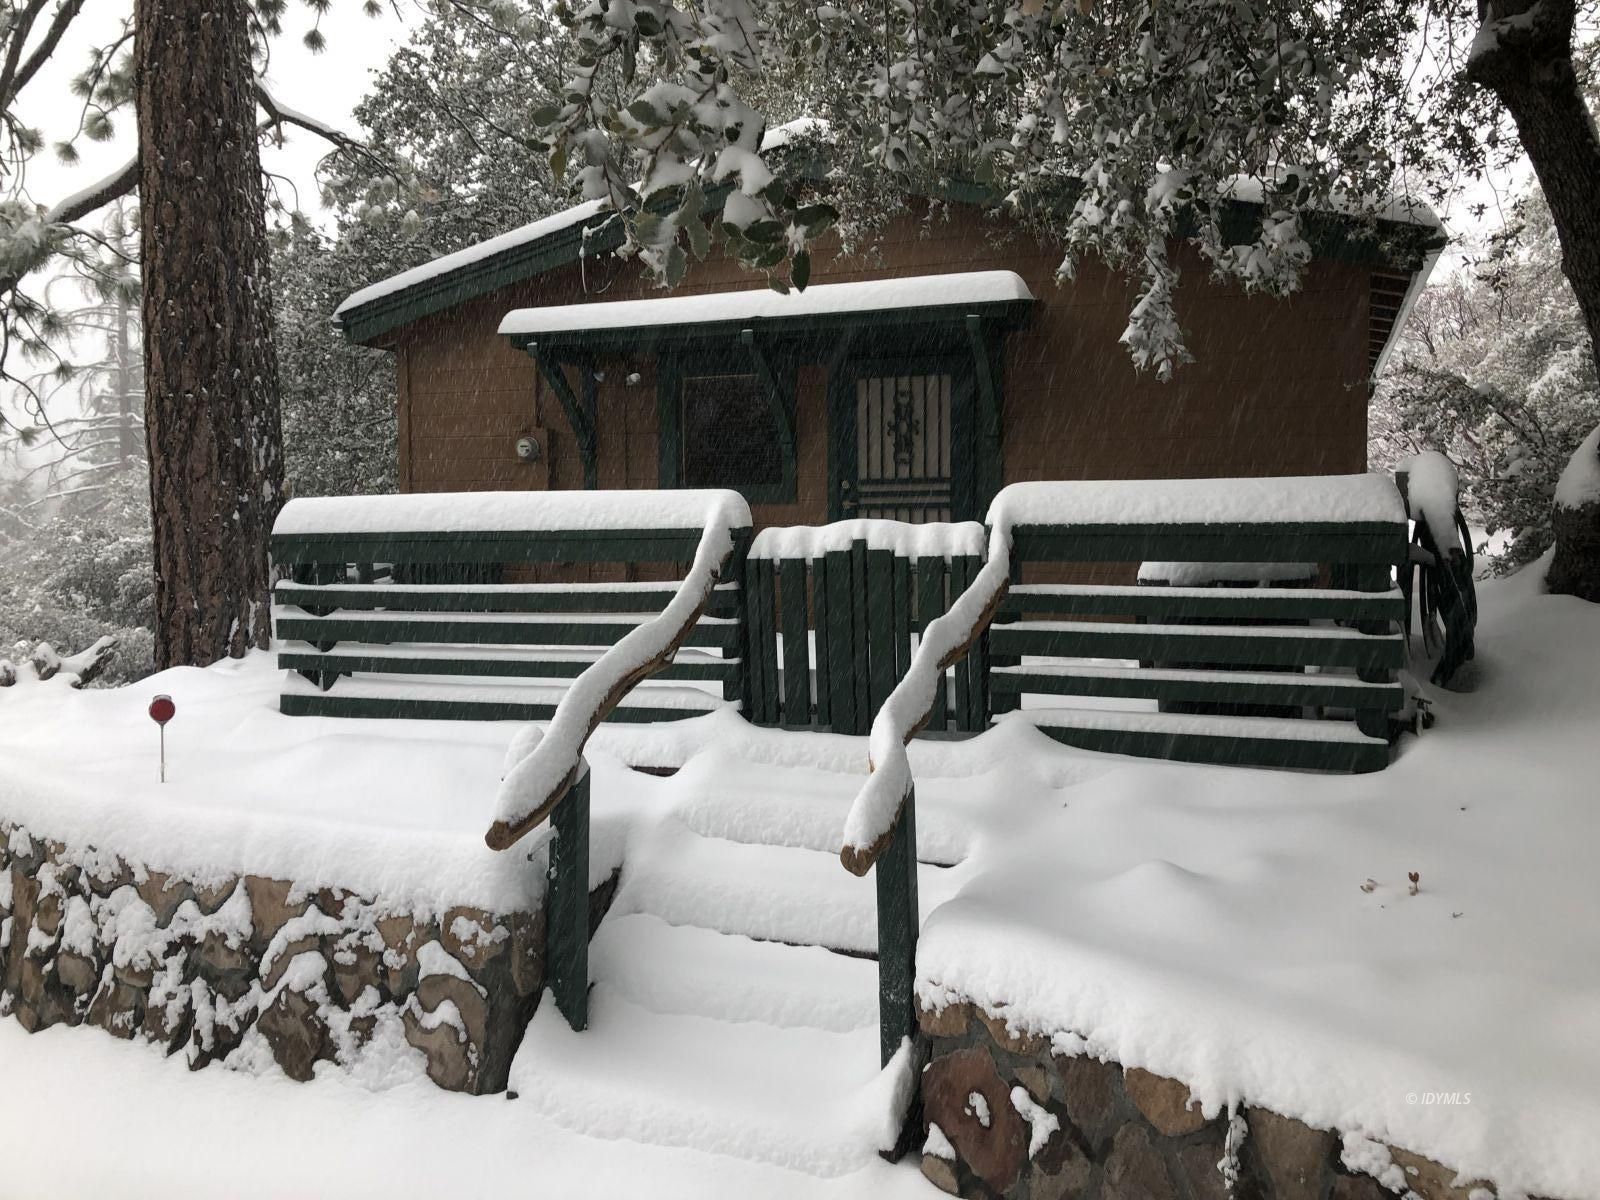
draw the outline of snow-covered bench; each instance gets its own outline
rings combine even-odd
[[[1364,475],[1281,479],[1083,482],[1015,485],[1002,493],[991,516],[1010,530],[1013,562],[1024,580],[1047,563],[1224,563],[1226,578],[1258,580],[1254,586],[1161,586],[1025,583],[1011,585],[990,634],[992,707],[999,713],[1020,707],[1023,696],[1156,701],[1164,711],[1132,712],[1066,703],[1031,709],[1024,716],[1056,739],[1085,748],[1193,761],[1357,771],[1381,769],[1388,761],[1389,716],[1405,702],[1395,672],[1405,661],[1405,602],[1392,571],[1406,560],[1406,515],[1398,490],[1385,477]],[[1304,715],[1289,718],[1226,713],[1226,707],[1297,709]],[[1332,586],[1304,587],[1307,563],[1320,565]],[[1176,712],[1199,704],[1212,711]]]
[[[282,579],[274,590],[274,613],[280,665],[289,670],[279,706],[286,715],[548,720],[574,679],[612,645],[666,608],[678,591],[677,578],[621,582],[615,578],[642,566],[649,574],[678,576],[697,553],[707,511],[730,502],[739,510],[748,539],[748,510],[735,494],[683,491],[466,493],[292,500],[275,524],[271,550]],[[734,581],[721,585],[670,664],[656,676],[667,684],[637,687],[621,700],[611,719],[650,722],[695,715],[742,698],[740,586]],[[516,581],[555,573],[564,581]]]

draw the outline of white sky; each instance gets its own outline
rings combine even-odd
[[[285,34],[274,43],[268,77],[268,88],[280,102],[341,129],[357,132],[351,111],[368,88],[372,71],[383,65],[406,30],[391,8],[378,18],[365,17],[357,0],[335,0],[320,25],[329,43],[323,54],[313,55],[299,40],[316,18],[301,5],[292,3],[284,19]],[[131,9],[131,0],[90,0],[50,64],[31,85],[22,111],[25,118],[42,129],[50,145],[74,129],[80,104],[68,91],[70,79],[83,68],[92,39],[116,30],[119,16]],[[37,156],[28,169],[28,190],[34,202],[48,205],[95,182],[127,160],[134,148],[134,115],[129,108],[116,115],[117,137],[107,144],[79,140],[80,164],[69,166],[59,163],[51,149]],[[283,148],[263,147],[265,169],[291,180],[303,211],[315,218],[321,209],[314,178],[315,165],[329,147],[311,133],[289,129]],[[400,0],[400,16],[415,22],[421,16],[408,0]],[[295,192],[286,190],[283,199],[292,204]]]

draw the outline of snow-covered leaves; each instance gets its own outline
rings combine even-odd
[[[1536,559],[1551,543],[1551,505],[1560,475],[1573,452],[1594,426],[1600,393],[1589,333],[1576,299],[1562,272],[1562,250],[1547,207],[1531,195],[1516,204],[1517,222],[1509,236],[1497,238],[1464,269],[1437,282],[1418,295],[1395,354],[1380,380],[1372,405],[1370,425],[1373,464],[1387,470],[1421,449],[1443,451],[1459,473],[1461,505],[1472,522],[1509,535],[1495,561],[1498,569],[1514,568]]]
[[[906,191],[939,197],[953,182],[982,184],[1043,236],[1062,245],[1064,277],[1088,254],[1128,270],[1141,282],[1124,341],[1136,364],[1167,376],[1185,357],[1170,247],[1185,238],[1198,246],[1211,271],[1273,294],[1292,291],[1310,254],[1303,215],[1318,210],[1372,214],[1423,131],[1407,104],[1405,50],[1416,31],[1414,7],[1395,0],[1353,0],[1324,7],[1213,0],[1084,5],[1056,0],[977,5],[957,0],[886,6],[820,5],[800,0],[593,0],[568,17],[576,63],[557,103],[539,114],[558,166],[577,163],[581,192],[624,213],[633,252],[665,283],[675,283],[705,246],[698,228],[705,189],[723,182],[734,187],[719,228],[742,263],[805,283],[812,241],[833,221],[817,196],[840,208],[848,236],[899,209]],[[819,190],[795,189],[759,144],[766,117],[752,102],[766,76],[793,61],[819,64],[806,101],[827,132],[816,139],[828,176]],[[615,61],[626,85],[612,104],[600,98],[594,82]],[[650,81],[629,89],[635,62],[656,67]]]

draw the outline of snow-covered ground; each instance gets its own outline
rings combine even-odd
[[[1591,866],[1600,831],[1600,609],[1538,592],[1536,570],[1483,585],[1475,693],[1436,696],[1438,724],[1378,775],[1337,777],[1137,762],[1065,750],[1016,719],[973,741],[914,743],[924,859],[959,863],[925,884],[919,969],[925,1001],[963,992],[1029,1028],[1083,1034],[1091,1051],[1189,1081],[1209,1106],[1237,1098],[1397,1144],[1532,1193],[1600,1198],[1600,952],[1600,897]],[[743,1145],[728,1123],[766,1121],[782,1098],[728,1086],[720,1108],[673,1105],[648,1046],[605,1040],[617,1017],[682,1034],[705,1023],[704,1053],[678,1055],[675,1070],[704,1069],[709,1087],[745,1058],[794,1070],[821,1104],[825,1055],[867,1059],[839,1082],[839,1103],[856,1103],[877,1083],[869,965],[801,947],[778,965],[783,940],[846,946],[870,934],[871,881],[850,878],[832,857],[865,762],[865,739],[754,730],[727,711],[662,727],[602,729],[595,742],[595,876],[624,863],[623,889],[594,950],[596,1025],[582,1036],[539,1021],[515,1069],[525,1100],[452,1096],[419,1081],[374,1094],[331,1074],[306,1084],[185,1065],[83,1028],[28,1034],[0,1020],[0,1152],[12,1148],[0,1194],[104,1195],[238,1195],[470,1195],[510,1185],[547,1194],[743,1196],[927,1194],[915,1166],[886,1167],[867,1152],[795,1168],[770,1126]],[[539,875],[524,859],[482,848],[511,725],[280,718],[273,707],[279,676],[264,656],[202,672],[175,671],[120,692],[80,693],[36,682],[0,691],[0,814],[48,836],[114,846],[159,866],[278,872],[471,904],[525,897]],[[156,783],[155,732],[143,709],[158,690],[175,697],[167,785]],[[732,986],[764,954],[813,999],[803,1006],[768,978]],[[570,1106],[541,1074],[541,1060],[589,1089]],[[688,766],[671,780],[628,773],[620,760]],[[784,768],[785,788],[764,790],[762,768]],[[631,1141],[615,1100],[639,1112]]]

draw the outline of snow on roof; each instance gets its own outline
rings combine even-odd
[[[509,335],[535,335],[603,329],[658,327],[725,321],[754,320],[1033,300],[1032,293],[1019,275],[1010,271],[984,271],[817,285],[784,295],[768,288],[704,295],[690,295],[584,304],[565,304],[509,311],[498,332]]]
[[[336,318],[363,306],[509,251],[580,226],[594,219],[608,208],[603,200],[591,200],[440,257],[372,284],[349,295],[335,310]],[[767,130],[763,138],[762,151],[768,151],[786,146],[804,135],[826,131],[828,123],[816,118],[801,118]]]
[[[463,531],[502,532],[688,528],[699,529],[715,521],[740,529],[752,524],[748,503],[736,492],[715,489],[676,490],[520,491],[437,493],[343,497],[294,498],[283,507],[274,526],[274,536],[340,533],[443,533]]]
[[[605,207],[602,201],[594,199],[435,259],[351,293],[335,310],[336,318],[357,308],[499,254],[581,225],[600,214]]]
[[[1371,474],[1237,479],[1092,480],[1015,483],[1003,488],[991,505],[987,519],[990,526],[1097,524],[1237,523],[1270,522],[1404,522],[1407,516],[1399,492],[1388,476]]]

